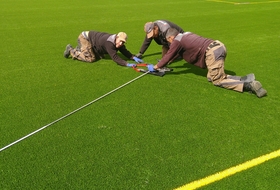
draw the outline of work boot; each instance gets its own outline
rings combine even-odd
[[[264,88],[263,90],[261,83],[259,81],[255,81],[255,80],[251,82],[244,82],[244,90],[249,91],[251,91],[257,95],[257,97],[261,98],[262,97],[266,95],[267,93],[267,92]]]
[[[69,44],[66,46],[66,48],[64,52],[64,57],[67,58],[70,56],[70,50],[74,48]]]
[[[249,83],[255,80],[255,76],[252,72],[251,74],[249,74],[240,78],[240,81],[247,82]]]

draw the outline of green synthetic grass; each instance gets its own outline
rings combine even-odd
[[[172,64],[173,72],[162,77],[147,75],[25,140],[5,150],[0,153],[0,189],[173,189],[252,159],[279,149],[280,121],[279,76],[279,46],[280,2],[268,2],[259,0],[245,1],[207,1],[201,0],[181,1],[118,1],[114,2],[94,1],[55,1],[13,0],[1,2],[0,19],[1,54],[0,74],[0,148],[5,146],[63,116],[131,80],[141,75],[131,69],[118,66],[108,58],[92,64],[83,63],[63,58],[63,52],[67,44],[76,45],[77,37],[82,30],[97,30],[112,33],[124,31],[128,34],[127,48],[134,53],[138,52],[144,37],[143,26],[145,22],[160,19],[169,19],[185,29],[207,37],[220,40],[226,45],[228,52],[225,68],[229,74],[244,75],[253,72],[268,92],[268,96],[260,99],[250,93],[240,93],[216,87],[206,81],[206,71],[192,66],[182,61]],[[279,185],[279,157],[263,164],[206,186],[201,189],[277,189]],[[155,64],[160,57],[161,48],[153,42],[145,54],[144,61]],[[242,3],[247,1],[252,3],[236,5],[230,2]]]

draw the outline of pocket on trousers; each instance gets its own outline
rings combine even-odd
[[[226,48],[225,50],[224,46],[222,46],[217,49],[213,51],[215,59],[216,60],[225,59],[226,57]]]

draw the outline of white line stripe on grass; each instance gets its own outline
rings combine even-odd
[[[244,170],[246,170],[253,167],[261,164],[265,162],[275,158],[280,157],[280,149],[276,151],[270,153],[251,160],[238,165],[225,170],[209,176],[196,181],[194,181],[176,189],[177,190],[188,190],[200,188],[200,187],[205,186],[211,183],[213,183],[222,179],[228,177]]]
[[[226,1],[220,0],[206,0],[212,2],[226,3],[231,4],[235,4],[235,2]]]
[[[278,3],[280,2],[279,0],[277,1],[269,1],[255,2],[234,2],[222,0],[206,0],[211,2],[226,3],[236,5],[240,5],[255,4],[263,4],[267,3],[265,4],[270,3]]]
[[[241,5],[256,4],[260,4],[275,3],[279,3],[280,1],[264,1],[260,2],[243,2],[237,3],[239,2],[234,3],[234,5]]]
[[[35,134],[52,125],[69,116],[73,114],[90,105],[97,101],[114,92],[127,85],[140,78],[149,73],[149,71],[145,73],[144,73],[141,75],[120,86],[117,88],[107,93],[92,101],[77,109],[71,112],[56,120],[48,124],[33,132],[19,139],[0,149],[0,152],[8,148],[25,139]]]

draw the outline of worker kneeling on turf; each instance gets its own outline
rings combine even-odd
[[[167,31],[166,38],[170,44],[171,42],[170,48],[163,58],[153,67],[149,68],[150,71],[161,68],[168,64],[178,54],[184,58],[184,60],[191,64],[193,64],[203,69],[208,68],[207,80],[211,82],[216,86],[222,87],[228,89],[234,90],[240,92],[247,91],[251,91],[256,94],[259,98],[265,96],[267,92],[262,86],[260,82],[255,80],[254,74],[250,74],[243,77],[229,75],[225,73],[224,68],[224,64],[227,53],[226,49],[223,43],[217,40],[213,40],[208,38],[205,38],[190,32],[186,32],[182,34],[178,32],[175,28],[171,28]]]
[[[79,35],[78,40],[78,46],[74,49],[69,43],[66,47],[66,49],[64,52],[64,57],[67,58],[71,56],[73,60],[75,59],[86,62],[93,62],[103,58],[105,54],[109,54],[113,61],[117,63],[118,65],[132,67],[136,65],[132,63],[128,63],[117,55],[118,50],[126,57],[131,60],[135,60],[138,64],[144,61],[140,59],[133,55],[130,51],[126,49],[125,44],[127,40],[127,34],[123,32],[119,32],[118,34],[109,34],[104,32],[90,31],[84,31]]]

